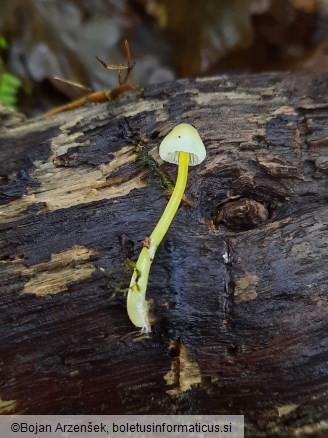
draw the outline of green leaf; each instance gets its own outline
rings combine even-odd
[[[0,74],[0,100],[3,104],[5,106],[10,109],[15,110],[17,101],[17,94],[20,87],[21,83],[20,79],[15,76],[7,72]]]
[[[0,49],[6,50],[8,47],[8,45],[6,39],[4,37],[0,37]]]

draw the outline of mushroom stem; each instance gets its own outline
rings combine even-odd
[[[179,152],[179,161],[177,181],[171,197],[158,223],[150,236],[148,245],[143,248],[136,263],[130,284],[127,299],[127,309],[129,318],[134,325],[142,328],[142,332],[147,332],[151,331],[150,321],[148,315],[148,303],[145,299],[146,292],[150,268],[157,249],[168,229],[174,217],[183,197],[187,181],[188,174],[189,152]]]

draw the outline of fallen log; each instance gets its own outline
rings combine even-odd
[[[49,414],[245,414],[246,436],[324,436],[328,429],[328,338],[327,334],[328,174],[328,77],[276,74],[223,76],[167,83],[126,94],[111,104],[88,106],[54,116],[25,120],[2,109],[0,116],[0,231],[0,304],[0,413]],[[129,260],[136,261],[144,238],[150,234],[168,201],[162,181],[175,181],[176,167],[159,160],[158,145],[171,128],[182,121],[196,126],[207,148],[206,162],[191,170],[186,194],[192,205],[181,206],[153,262],[147,292],[154,320],[150,336],[140,336],[127,318],[125,294],[132,274]]]

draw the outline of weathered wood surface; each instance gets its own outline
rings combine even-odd
[[[115,104],[90,106],[54,117],[25,121],[2,116],[0,135],[1,212],[0,285],[1,314],[0,329],[0,411],[27,413],[210,413],[245,414],[247,436],[325,436],[328,426],[328,338],[327,334],[328,140],[328,77],[269,75],[227,76],[165,84],[121,97]],[[181,207],[153,263],[147,295],[155,300],[152,310],[156,318],[150,338],[137,338],[126,314],[124,295],[118,291],[128,286],[131,274],[125,260],[136,260],[142,240],[149,235],[167,202],[161,180],[142,160],[135,161],[138,143],[174,181],[176,168],[161,162],[156,151],[162,138],[176,124],[183,121],[196,125],[209,152],[205,163],[191,170],[186,194],[194,207]]]

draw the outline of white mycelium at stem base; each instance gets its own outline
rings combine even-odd
[[[162,216],[149,238],[149,244],[143,248],[136,263],[130,284],[127,300],[127,309],[130,320],[136,326],[142,328],[142,332],[147,332],[151,331],[151,327],[148,315],[148,309],[149,305],[145,298],[150,268],[157,249],[168,229],[174,217],[179,206],[185,190],[188,174],[188,166],[193,166],[198,164],[206,158],[206,151],[202,141],[196,129],[190,125],[184,123],[175,127],[162,141],[159,152],[162,159],[171,163],[179,164],[178,171],[178,175],[175,187],[169,202]]]

